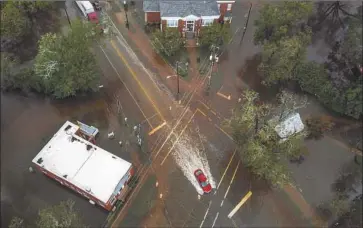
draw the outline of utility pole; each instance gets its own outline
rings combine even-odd
[[[244,38],[248,24],[251,10],[252,8],[252,3],[250,3],[250,7],[248,12],[247,19],[245,25],[243,29],[244,29],[243,32],[239,45],[241,45],[242,42]]]
[[[213,70],[214,64],[214,56],[212,51],[212,54],[210,56],[210,61],[212,61],[212,63],[211,70],[212,68],[210,75],[208,77],[208,88],[207,89],[209,90],[211,86],[211,78]]]
[[[64,8],[67,18],[68,21],[70,26],[71,26],[71,24],[68,13],[66,7],[66,3],[65,1]]]
[[[212,45],[211,50],[210,61],[212,62],[212,66],[211,66],[212,68],[211,73],[208,77],[209,81],[208,79],[208,87],[207,89],[209,90],[211,86],[211,81],[212,73],[214,68],[214,64],[217,63],[218,63],[218,59],[219,59],[217,56],[215,49],[217,48],[219,48],[214,45]]]
[[[126,28],[129,29],[129,23],[127,14],[128,8],[127,2],[125,1],[123,1],[124,8],[126,20]]]
[[[179,74],[179,70],[178,72],[179,66],[179,61],[176,62],[176,67],[177,81],[177,100],[179,100],[179,95],[180,91],[179,86],[179,76],[180,78]]]

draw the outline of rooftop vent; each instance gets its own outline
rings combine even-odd
[[[88,152],[92,147],[92,145],[87,144],[87,147],[86,145]]]
[[[69,125],[63,130],[67,131],[73,126]]]
[[[67,178],[68,175],[67,174],[62,176],[65,178]]]
[[[41,164],[43,161],[42,157],[41,159],[40,157],[37,161],[38,164]]]

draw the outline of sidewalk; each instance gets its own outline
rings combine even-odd
[[[145,34],[144,30],[138,23],[131,13],[128,13],[129,29],[126,28],[125,15],[124,11],[121,12],[119,7],[113,7],[112,6],[113,10],[108,12],[116,26],[127,41],[127,42],[135,52],[141,54],[137,56],[148,66],[149,70],[150,69],[160,77],[157,77],[161,80],[162,84],[164,84],[171,90],[173,94],[176,94],[177,86],[177,80],[176,73],[175,69],[171,66],[158,54],[154,50],[148,36]],[[183,80],[179,80],[179,85],[180,93],[183,94],[187,92],[192,89],[193,82],[189,83]]]
[[[134,51],[141,53],[140,58],[143,62],[148,64],[153,71],[157,73],[161,81],[172,91],[176,91],[176,77],[169,77],[176,74],[173,68],[164,61],[153,49],[149,40],[142,27],[132,15],[131,13],[128,13],[128,19],[131,27],[128,31],[125,26],[125,13],[118,8],[112,12],[108,12],[122,34]],[[253,38],[253,18],[250,18],[248,29],[244,38],[244,42],[240,46],[239,44],[242,32],[238,32],[235,43],[231,44],[226,54],[227,57],[221,57],[220,70],[224,75],[222,92],[227,91],[232,97],[236,101],[241,91],[240,85],[242,81],[238,76],[237,72],[246,59],[251,57],[256,51],[251,43]],[[313,220],[314,226],[322,225],[309,203],[307,203],[299,191],[291,186],[287,186],[283,191],[291,201],[286,203],[290,209],[290,203],[298,208],[301,213],[308,219]],[[232,108],[235,103],[216,97],[213,91],[206,99],[212,101],[214,108],[217,107],[222,112],[221,108],[229,112],[229,107]],[[193,78],[197,78],[196,75],[200,73],[196,69],[195,50],[189,48],[190,68],[190,72]],[[180,90],[182,94],[191,90],[195,82],[189,83],[180,79]],[[242,13],[236,13],[242,18],[234,18],[235,23],[242,24],[238,26],[243,26],[245,20],[244,16],[248,8],[245,8]],[[250,5],[242,3],[243,7]],[[202,97],[205,97],[202,90]]]

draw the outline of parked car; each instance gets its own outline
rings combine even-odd
[[[98,16],[94,9],[93,5],[88,1],[76,1],[76,3],[78,7],[81,11],[84,17],[86,17],[89,21],[94,23],[98,23]]]
[[[207,194],[211,192],[212,188],[207,178],[204,174],[202,170],[200,169],[196,169],[198,170],[195,170],[194,174],[197,180],[203,191],[203,192]]]

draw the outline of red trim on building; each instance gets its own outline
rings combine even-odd
[[[111,196],[105,205],[102,201],[88,193],[88,192],[81,189],[71,183],[65,179],[58,176],[44,169],[40,166],[36,164],[36,168],[50,178],[60,183],[60,184],[69,188],[88,199],[91,200],[100,206],[109,211],[111,211],[117,200],[114,200],[112,204],[111,205],[112,200],[116,197],[117,199],[117,196]],[[129,180],[128,178],[127,183],[129,182],[134,173],[134,169],[131,165],[130,172],[129,170],[130,175]]]
[[[146,12],[146,21],[149,23],[160,23],[161,21],[160,12]]]

